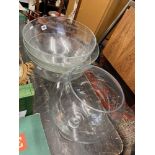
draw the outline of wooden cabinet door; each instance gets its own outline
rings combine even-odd
[[[103,54],[122,78],[133,92],[135,92],[135,11],[133,7],[130,7],[125,13],[117,25],[111,37],[106,46],[103,50]]]
[[[91,28],[94,33],[96,33],[97,30],[99,25],[100,25],[101,20],[106,14],[106,13],[109,9],[111,5],[112,2],[113,4],[113,0],[82,0],[81,3],[77,16],[76,20],[79,21],[84,24]]]

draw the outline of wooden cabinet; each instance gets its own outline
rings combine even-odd
[[[130,8],[125,14],[117,26],[117,27],[112,34],[112,35],[108,43],[103,52],[105,56],[129,87],[134,93],[134,78],[135,71],[134,68],[135,64],[134,45],[134,8]],[[81,2],[76,18],[76,20],[88,26],[95,34],[97,38],[98,40],[116,17],[125,5],[127,4],[128,0],[81,0]],[[67,10],[67,14],[68,16],[71,12],[73,8],[74,2],[76,0],[69,0],[68,8]]]
[[[126,10],[125,14],[123,16],[117,25],[114,31],[111,36],[109,42],[108,40],[107,44],[103,50],[103,54],[112,65],[113,67],[118,73],[129,87],[134,93],[135,89],[135,11],[133,7],[130,7],[130,9]]]

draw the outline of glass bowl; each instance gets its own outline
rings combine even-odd
[[[35,58],[39,59],[45,63],[53,65],[58,65],[63,67],[70,66],[74,64],[78,65],[87,60],[87,59],[91,54],[94,50],[96,46],[96,38],[92,31],[89,28],[82,24],[76,21],[72,21],[64,17],[41,17],[39,18],[34,20],[25,25],[23,29],[23,36],[24,44],[28,50],[31,55]]]
[[[124,95],[123,91],[121,87],[115,78],[105,70],[95,66],[87,65],[88,66],[78,67],[67,73],[60,78],[53,89],[52,100],[54,100],[50,103],[56,103],[50,105],[51,116],[63,137],[67,138],[66,139],[82,143],[92,143],[96,142],[102,138],[106,134],[108,134],[109,126],[110,121],[109,120],[107,114],[117,111],[123,107],[124,101]]]
[[[75,62],[73,58],[72,62],[70,58],[70,63],[72,64],[61,65],[58,63],[56,63],[56,58],[51,56],[51,59],[55,60],[55,63],[51,64],[52,63],[47,63],[43,60],[38,57],[36,57],[33,55],[31,53],[28,49],[26,45],[24,47],[25,51],[29,57],[35,64],[41,68],[50,72],[51,72],[59,74],[64,74],[65,72],[70,70],[70,69],[78,66],[90,64],[94,62],[97,58],[99,54],[99,48],[97,44],[94,50],[90,56],[88,57],[87,58],[85,61],[77,64],[76,61]],[[25,42],[24,43],[25,45]]]

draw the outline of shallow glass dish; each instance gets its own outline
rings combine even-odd
[[[124,103],[124,95],[123,91],[121,87],[115,78],[110,74],[104,70],[98,67],[89,65],[82,67],[78,67],[67,73],[60,78],[53,90],[54,93],[52,99],[53,101],[50,103],[55,103],[54,105],[52,104],[50,106],[51,115],[62,136],[69,140],[87,144],[96,142],[102,138],[105,134],[109,134],[109,124],[110,122],[108,118],[107,114],[114,112],[122,108]]]
[[[96,38],[94,34],[89,28],[82,24],[76,21],[72,21],[64,17],[41,17],[39,18],[34,20],[25,25],[23,29],[23,37],[24,43],[26,47],[32,56],[46,63],[54,65],[58,65],[63,67],[65,66],[69,66],[73,64],[80,64],[86,60],[91,54],[94,50],[96,46]]]

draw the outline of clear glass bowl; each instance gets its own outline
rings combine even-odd
[[[38,59],[44,62],[45,63],[53,65],[58,65],[62,67],[67,67],[72,65],[78,65],[87,60],[87,59],[91,54],[94,50],[96,46],[96,38],[92,31],[89,28],[82,24],[76,21],[71,21],[68,19],[64,17],[41,17],[39,18],[34,20],[25,25],[23,29],[23,37],[24,43],[29,52],[33,57]]]
[[[73,68],[78,66],[91,64],[92,63],[96,60],[99,54],[99,48],[97,44],[95,48],[94,50],[90,56],[83,62],[79,63],[81,64],[76,64],[73,59],[72,64],[68,65],[66,65],[62,66],[56,63],[55,64],[47,63],[43,60],[38,57],[38,58],[30,54],[32,53],[28,50],[28,49],[26,45],[24,47],[25,51],[29,57],[36,65],[45,70],[47,70],[47,72],[52,72],[56,74],[61,74],[59,75],[66,73],[64,72],[68,71]],[[56,57],[53,57],[53,61],[55,58]]]
[[[51,115],[62,136],[69,140],[76,141],[82,143],[92,143],[96,142],[100,139],[106,134],[108,134],[109,128],[109,124],[110,122],[107,116],[108,113],[114,112],[120,109],[124,103],[124,94],[121,87],[114,77],[110,74],[104,70],[95,66],[90,65],[83,67],[78,67],[70,72],[62,76],[59,80],[56,85],[53,89],[54,94],[52,94],[52,103],[56,103],[50,105]]]

